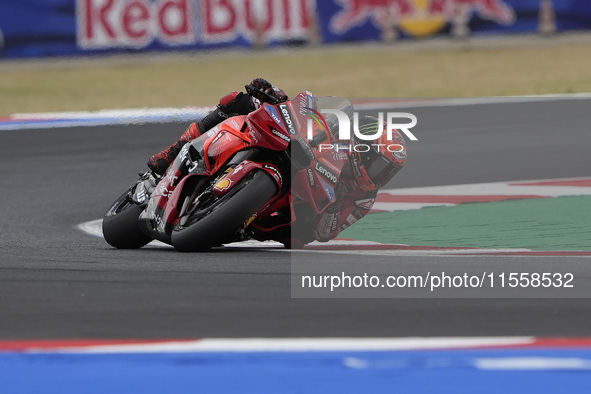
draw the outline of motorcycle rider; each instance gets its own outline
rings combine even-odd
[[[406,161],[406,153],[405,142],[400,133],[394,130],[392,134],[393,141],[388,140],[385,133],[365,152],[355,150],[335,152],[337,154],[347,154],[350,165],[344,168],[335,189],[335,201],[319,216],[313,217],[299,216],[296,211],[296,226],[286,226],[271,234],[268,234],[269,238],[284,243],[287,248],[299,248],[306,244],[315,240],[325,242],[336,237],[339,233],[369,213],[373,206],[378,191],[403,168]],[[258,90],[251,90],[248,94],[233,92],[221,98],[216,108],[202,119],[191,124],[177,141],[162,151],[149,158],[148,166],[153,173],[162,176],[168,167],[186,143],[198,137],[229,117],[247,114],[259,108],[262,102],[276,104],[290,100],[284,91],[261,78],[256,78],[250,84]],[[378,119],[365,115],[359,121],[359,131],[363,134],[375,135],[379,125]],[[387,146],[392,143],[396,144],[403,148],[392,152],[380,147]],[[336,130],[328,119],[329,128]]]
[[[391,142],[385,133],[371,145],[368,151],[347,150],[343,151],[335,151],[335,154],[347,154],[349,165],[343,168],[335,188],[335,201],[321,215],[311,218],[307,218],[305,213],[299,216],[296,208],[296,222],[289,230],[289,234],[285,233],[275,239],[283,243],[289,248],[300,248],[304,245],[315,240],[322,242],[326,242],[338,236],[338,234],[368,214],[374,205],[378,190],[384,186],[404,167],[407,158],[405,141],[400,133],[394,129]],[[380,124],[377,118],[369,116],[363,116],[359,121],[359,130],[361,134],[376,135]],[[330,116],[326,116],[329,129],[336,130]],[[391,151],[383,147],[396,145],[396,150]],[[358,142],[354,136],[351,146]]]

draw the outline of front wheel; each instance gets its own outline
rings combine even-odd
[[[132,201],[130,197],[130,192],[133,188],[123,194],[111,207],[105,214],[103,219],[102,228],[104,239],[112,246],[119,249],[137,249],[149,243],[153,239],[141,232],[138,223],[138,219],[143,209]]]
[[[175,227],[172,233],[171,242],[175,249],[185,252],[192,252],[204,250],[227,241],[234,233],[258,211],[277,193],[278,189],[276,182],[267,172],[260,170],[254,172],[224,195],[204,207],[200,207],[190,214],[187,224]]]

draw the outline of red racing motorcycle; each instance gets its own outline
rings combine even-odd
[[[187,252],[199,251],[229,243],[250,239],[279,241],[288,248],[299,247],[313,239],[312,223],[335,199],[335,186],[347,160],[346,155],[335,155],[330,150],[321,152],[318,145],[333,142],[326,122],[317,122],[318,97],[309,92],[302,92],[290,101],[274,104],[265,103],[257,110],[245,116],[231,117],[184,146],[163,177],[157,179],[149,172],[141,175],[139,180],[114,202],[104,215],[102,228],[105,240],[114,247],[123,249],[140,248],[155,239],[171,245],[177,250]],[[245,87],[250,94],[255,87],[249,85]],[[308,139],[310,130],[313,138]]]

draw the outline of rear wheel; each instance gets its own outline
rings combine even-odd
[[[142,233],[138,225],[138,219],[143,209],[132,201],[130,197],[131,188],[119,198],[104,215],[102,228],[104,239],[112,246],[119,249],[135,249],[140,248],[150,242],[153,239]]]
[[[198,207],[192,212],[184,225],[175,227],[172,233],[171,240],[172,244],[177,250],[185,252],[193,252],[207,249],[231,240],[233,234],[274,196],[278,190],[276,182],[267,172],[260,170],[254,172],[221,197],[216,199],[211,199],[208,203]]]

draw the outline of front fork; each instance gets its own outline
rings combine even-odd
[[[140,177],[134,188],[130,192],[130,197],[132,201],[138,205],[143,208],[147,205],[148,200],[156,188],[157,184],[161,178],[159,176],[157,179],[151,171],[146,171],[148,172],[138,174]]]

